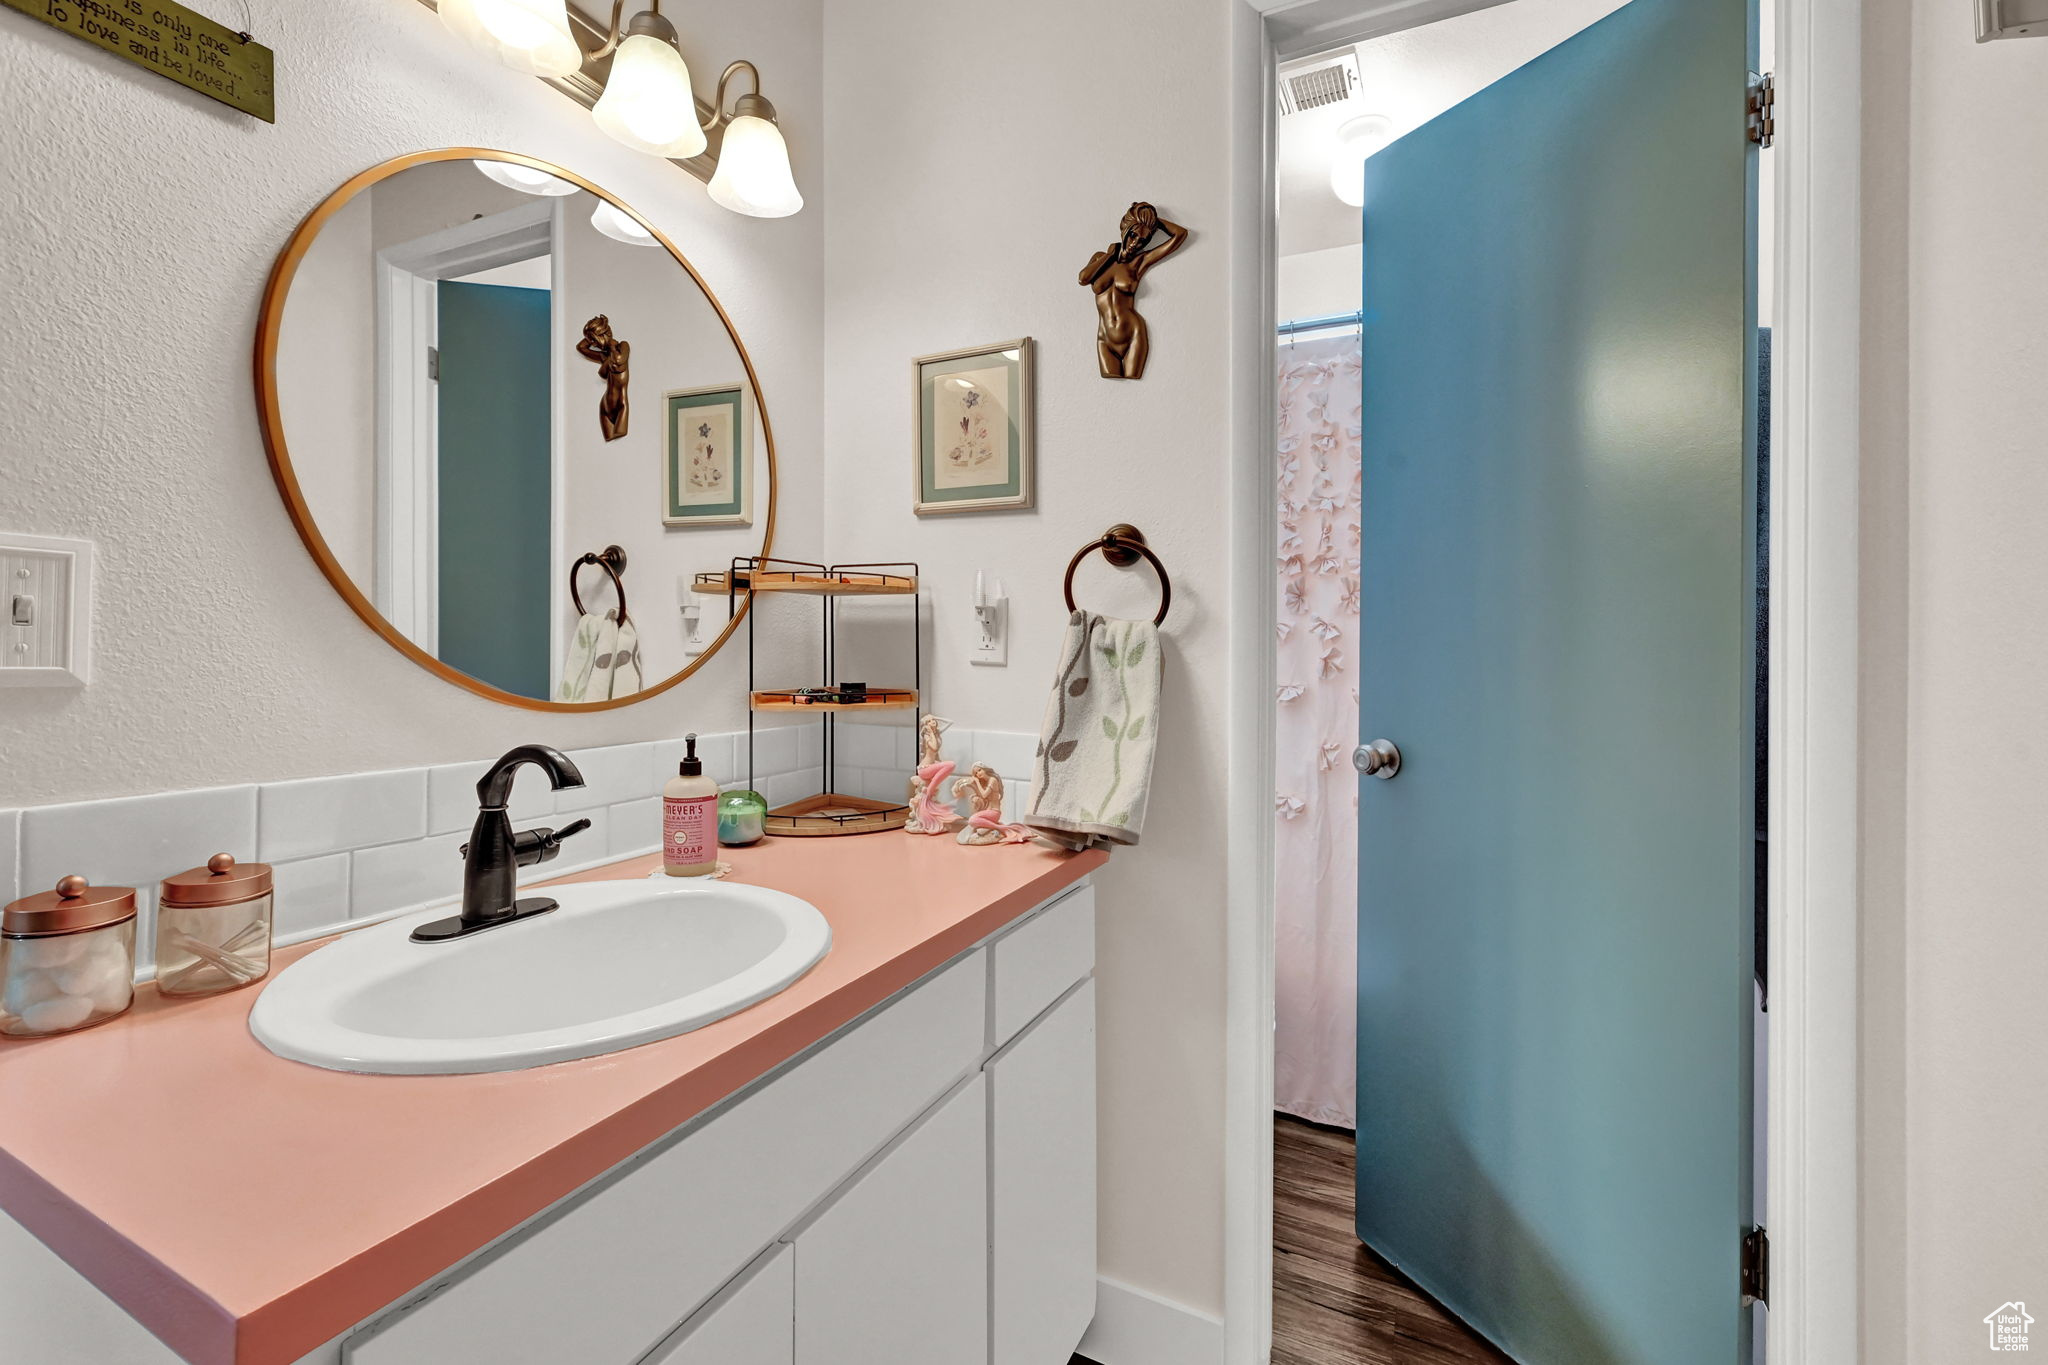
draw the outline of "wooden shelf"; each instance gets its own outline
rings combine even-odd
[[[743,583],[737,591],[761,593],[778,592],[820,596],[909,595],[918,592],[918,581],[914,576],[879,573],[845,572],[834,575],[761,570],[753,573],[751,586]],[[702,592],[733,592],[731,572],[721,571],[698,574],[693,581],[693,589]]]
[[[764,832],[770,836],[791,837],[824,837],[870,833],[903,828],[908,814],[908,805],[826,792],[769,810],[764,821]]]
[[[919,698],[917,691],[905,689],[869,688],[869,701],[860,702],[801,701],[793,699],[791,690],[757,691],[751,694],[750,705],[753,712],[855,712],[911,709],[918,706]]]

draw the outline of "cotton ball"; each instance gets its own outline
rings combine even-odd
[[[93,1002],[87,998],[66,995],[33,1005],[21,1012],[22,1023],[27,1029],[39,1033],[57,1032],[83,1025],[93,1015]]]
[[[27,1008],[65,994],[51,976],[45,972],[24,970],[15,973],[7,983],[4,999],[4,1007],[8,1012],[20,1016]]]
[[[133,987],[129,972],[119,971],[108,975],[102,979],[91,993],[90,1001],[93,1012],[104,1015],[111,1015],[126,1010],[132,1001]]]
[[[59,967],[76,961],[85,955],[90,945],[85,935],[71,934],[50,937],[21,939],[13,941],[12,954],[14,962],[19,966],[35,968]]]

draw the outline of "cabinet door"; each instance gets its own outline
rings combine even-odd
[[[1086,981],[989,1063],[991,1156],[992,1365],[1066,1365],[1094,1316],[1096,1304],[1096,1153],[1095,984]]]
[[[987,1153],[985,1079],[977,1073],[855,1181],[795,1239],[797,1365],[986,1365],[988,1348]]]
[[[793,1272],[791,1248],[778,1244],[644,1359],[641,1365],[793,1365]]]

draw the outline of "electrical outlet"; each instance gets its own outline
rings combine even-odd
[[[1008,629],[1007,602],[998,580],[993,593],[986,591],[983,575],[977,573],[974,603],[975,630],[970,652],[970,662],[977,665],[1006,666]]]
[[[678,590],[683,630],[683,651],[686,657],[695,657],[703,654],[717,630],[709,627],[708,614],[702,596],[692,591],[692,577],[686,574],[678,577]]]

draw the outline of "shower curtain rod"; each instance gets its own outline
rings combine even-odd
[[[1346,314],[1282,322],[1277,325],[1276,331],[1279,336],[1285,337],[1304,332],[1362,326],[1363,317],[1362,310]]]

